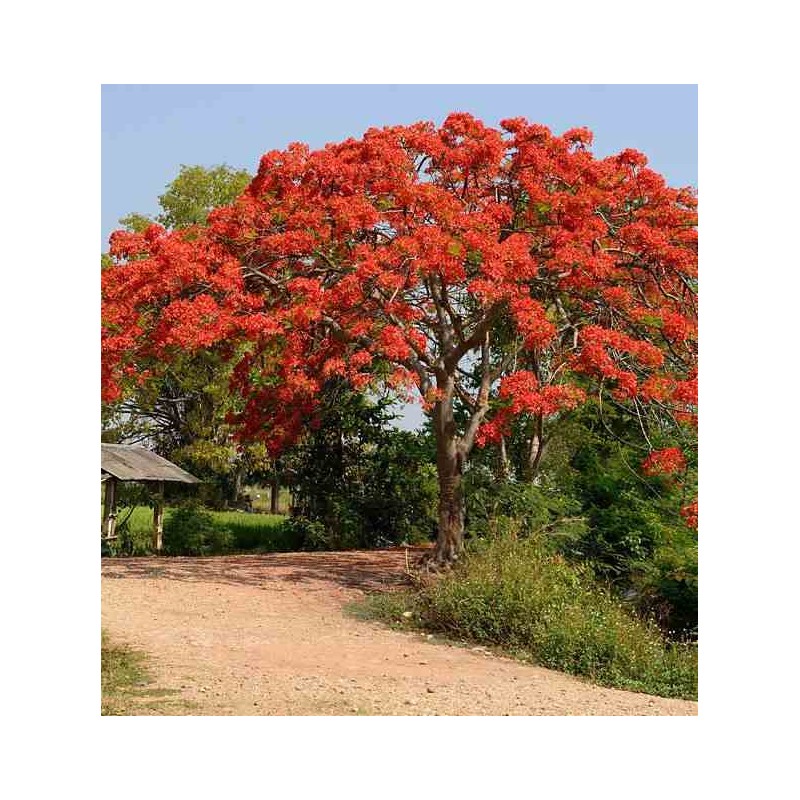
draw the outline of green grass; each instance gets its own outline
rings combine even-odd
[[[147,660],[145,654],[126,646],[111,642],[104,630],[101,635],[101,716],[161,715],[180,715],[192,712],[193,705],[177,697],[177,690],[161,689],[155,686],[147,668]]]
[[[556,556],[550,555],[535,540],[501,541],[476,546],[456,569],[415,591],[371,595],[355,613],[385,620],[396,626],[434,631],[451,638],[497,647],[508,654],[558,670],[589,678],[598,684],[669,697],[697,699],[697,646],[667,643],[656,627],[638,618],[590,577]]]
[[[214,522],[222,528],[227,528],[234,534],[236,552],[281,552],[293,549],[293,543],[289,541],[281,529],[281,525],[286,518],[281,515],[274,515],[258,513],[246,513],[234,511],[211,511]],[[133,509],[128,522],[128,527],[133,555],[144,555],[152,552],[152,527],[153,513],[151,508],[140,506]],[[121,509],[118,518],[119,524],[126,518],[129,509]],[[170,518],[174,509],[167,507],[165,511],[165,522]],[[117,547],[121,547],[122,541],[121,537],[117,542]]]
[[[145,684],[148,680],[142,654],[123,647],[112,645],[103,631],[101,643],[101,711],[102,715],[127,715],[131,705],[131,690]]]
[[[264,552],[277,552],[286,550],[289,545],[280,529],[286,517],[279,515],[275,515],[256,513],[251,514],[232,511],[211,512],[216,523],[231,530],[236,538],[236,550],[258,550]]]
[[[269,487],[258,485],[247,485],[243,487],[243,492],[250,495],[254,511],[267,514],[270,510],[270,491]],[[281,487],[278,496],[278,509],[279,513],[283,514],[287,513],[291,505],[291,494],[289,489],[285,487]]]

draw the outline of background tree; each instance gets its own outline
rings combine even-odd
[[[476,441],[491,442],[505,435],[520,414],[546,418],[582,404],[590,394],[605,393],[622,405],[655,404],[672,415],[691,416],[696,404],[696,199],[691,189],[671,189],[633,149],[598,160],[588,150],[592,134],[580,128],[555,137],[547,128],[514,118],[495,130],[466,114],[452,114],[439,129],[429,123],[386,128],[313,152],[299,143],[264,155],[257,175],[233,206],[210,213],[207,228],[170,232],[153,225],[141,234],[118,232],[111,237],[116,266],[103,272],[104,322],[104,384],[107,398],[119,397],[124,376],[145,352],[168,364],[180,353],[220,345],[235,363],[232,386],[245,405],[236,417],[244,440],[263,439],[274,453],[296,438],[318,402],[324,381],[338,375],[357,389],[378,383],[417,394],[430,410],[436,442],[440,518],[433,563],[446,564],[457,558],[463,541],[462,472]]]
[[[134,211],[119,221],[129,231],[140,233],[155,222],[170,230],[183,229],[205,224],[208,215],[213,209],[231,205],[250,182],[252,176],[245,170],[236,170],[224,164],[208,168],[200,165],[181,165],[178,176],[168,184],[164,192],[158,199],[161,211],[155,218]]]
[[[222,356],[218,348],[205,348],[176,355],[167,369],[161,369],[158,360],[143,354],[128,377],[124,397],[103,407],[103,440],[144,443],[197,473],[217,487],[219,496],[212,501],[226,505],[235,504],[247,472],[269,473],[273,466],[259,443],[240,444],[235,441],[225,416],[233,410],[235,400],[228,391],[232,365],[230,358]],[[189,236],[193,227],[204,225],[211,209],[232,204],[252,178],[247,172],[222,165],[211,167],[182,165],[178,175],[159,197],[160,213],[153,218],[135,211],[119,220],[130,233],[142,233],[157,221],[168,229],[186,231]],[[103,254],[103,269],[111,264],[111,256]],[[160,374],[157,380],[146,380],[154,369]]]
[[[210,212],[214,209],[231,205],[252,179],[246,170],[235,170],[225,165],[221,165],[209,168],[182,165],[178,176],[169,185],[164,194],[158,198],[162,211],[157,218],[158,223],[168,228],[178,229],[204,224]]]
[[[426,434],[397,430],[391,426],[396,416],[391,397],[371,398],[365,393],[355,392],[341,379],[333,378],[325,383],[312,423],[283,459],[292,487],[294,515],[303,519],[297,524],[308,548],[339,549],[428,541],[436,526],[436,476],[430,439]]]

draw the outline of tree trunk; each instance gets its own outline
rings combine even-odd
[[[437,469],[439,488],[439,521],[436,544],[433,552],[428,560],[427,567],[435,569],[449,566],[458,559],[463,549],[464,527],[464,513],[462,485],[463,457],[458,447],[451,392],[445,391],[445,397],[434,406],[433,416],[437,455]]]
[[[223,503],[226,508],[236,508],[241,490],[243,471],[239,465],[236,465],[230,473],[224,477],[223,481],[224,493]]]
[[[116,478],[110,476],[105,480],[104,512],[102,530],[102,535],[107,539],[111,539],[115,538],[116,513]]]
[[[464,513],[461,470],[458,458],[452,459],[448,457],[443,461],[438,462],[439,494],[439,524],[436,544],[432,560],[438,565],[449,565],[457,560],[463,548],[464,526]]]
[[[508,455],[505,436],[501,436],[498,457],[498,465],[496,475],[496,479],[500,482],[507,481],[511,473],[511,467]]]
[[[270,513],[274,515],[279,514],[279,502],[280,480],[279,476],[276,471],[272,477],[270,487]]]

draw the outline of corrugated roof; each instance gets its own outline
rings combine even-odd
[[[144,481],[172,481],[188,483],[201,483],[197,478],[166,459],[141,446],[110,444],[101,443],[101,470],[121,480]]]

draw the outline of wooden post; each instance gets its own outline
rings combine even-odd
[[[161,551],[163,542],[163,524],[164,502],[164,481],[158,481],[158,486],[154,506],[153,529],[153,542],[154,548],[157,553]]]
[[[113,539],[115,534],[116,512],[116,478],[110,475],[104,483],[105,487],[104,508],[102,531],[103,536],[108,539]]]

